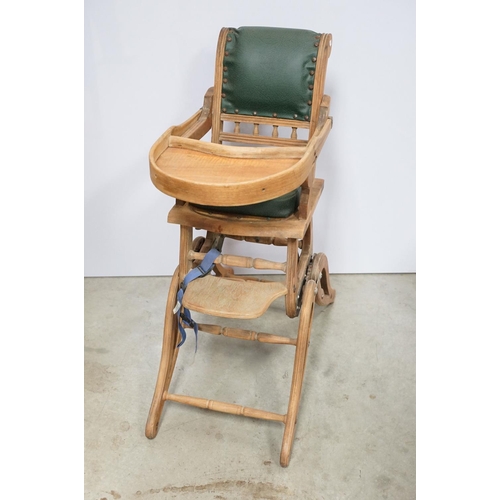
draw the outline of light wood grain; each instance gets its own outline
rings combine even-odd
[[[281,127],[291,127],[309,129],[310,125],[309,122],[302,121],[296,120],[292,120],[277,118],[273,118],[261,116],[255,116],[235,114],[227,114],[221,113],[221,120],[226,121],[232,122],[237,121],[243,123],[247,123],[263,125],[275,125]]]
[[[202,138],[211,128],[212,124],[212,115],[213,93],[213,87],[208,89],[205,95],[204,100],[203,106],[200,114],[197,120],[181,134],[184,137],[198,140]],[[173,136],[177,135],[174,131]]]
[[[168,295],[165,314],[163,339],[160,363],[155,389],[147,421],[146,426],[145,433],[148,438],[152,439],[157,435],[159,422],[164,402],[163,395],[168,389],[177,357],[178,350],[177,346],[178,342],[178,327],[176,317],[172,312],[176,302],[176,297],[179,285],[179,271],[177,267],[172,278]]]
[[[296,317],[298,312],[297,307],[298,304],[297,299],[297,282],[296,278],[297,274],[298,256],[298,239],[290,238],[287,245],[287,261],[286,265],[287,271],[286,280],[287,294],[285,300],[285,306],[286,314],[291,318]]]
[[[287,246],[287,239],[283,238],[267,237],[239,236],[233,235],[227,235],[227,233],[224,237],[234,239],[241,241],[245,241],[253,243],[258,243],[268,245],[283,246]]]
[[[168,140],[168,145],[173,148],[203,153],[214,156],[218,158],[233,158],[262,159],[301,159],[306,152],[306,147],[269,147],[223,146],[216,144],[199,141],[188,138],[171,135]]]
[[[198,324],[198,330],[214,335],[219,335],[242,340],[253,341],[264,343],[286,345],[296,345],[296,339],[272,334],[236,328],[222,327],[218,325],[206,324],[200,324]]]
[[[251,281],[235,278],[225,278],[208,275],[191,282],[188,286],[184,295],[183,305],[193,311],[215,316],[229,318],[250,319],[259,317],[265,312],[273,301],[287,293],[286,285],[279,282],[265,282]]]
[[[303,306],[300,316],[293,373],[292,377],[288,409],[286,417],[285,428],[280,459],[280,463],[283,467],[287,467],[289,463],[297,419],[305,368],[313,315],[314,311],[314,299],[316,291],[316,284],[312,279],[306,283],[304,295]]]
[[[254,144],[267,144],[275,146],[293,146],[300,147],[306,145],[308,141],[289,138],[280,138],[276,137],[260,136],[254,133],[253,135],[247,134],[237,134],[226,132],[219,135],[221,141]]]
[[[311,110],[309,138],[312,138],[317,131],[320,112],[320,107],[323,100],[323,96],[329,55],[330,55],[332,38],[331,34],[322,34],[320,38],[319,43],[316,67],[314,78],[314,89]]]
[[[157,160],[160,156],[169,146],[169,141],[172,134],[177,132],[177,135],[181,135],[194,125],[198,120],[201,115],[202,111],[200,109],[180,125],[170,127],[158,138],[151,148],[149,153],[150,173],[153,174],[153,171],[151,165],[155,165]]]
[[[287,194],[301,185],[309,176],[331,128],[331,121],[327,120],[323,126],[309,142],[302,157],[297,160],[290,158],[261,158],[257,153],[254,157],[234,158],[180,147],[167,147],[155,161],[150,162],[151,178],[156,187],[165,193],[182,200],[205,205],[226,206],[235,206],[263,202]],[[229,147],[219,145],[220,150]]]
[[[262,270],[269,270],[286,271],[287,265],[285,262],[281,263],[260,258],[254,258],[243,256],[239,256],[227,254],[222,254],[216,258],[214,262],[234,267],[251,268]],[[196,260],[201,261],[205,257],[205,253],[190,251],[187,256],[191,260]]]
[[[228,403],[202,398],[174,394],[164,393],[164,399],[167,400],[204,409],[248,417],[274,421],[285,422],[285,415],[274,413],[252,408],[241,406],[236,404]]]
[[[223,62],[227,35],[229,31],[229,28],[223,28],[220,30],[216,53],[214,84],[214,97],[212,117],[213,117],[211,142],[215,143],[219,143],[219,135],[222,129],[221,110],[223,70]]]
[[[302,241],[302,250],[299,259],[297,272],[296,277],[296,287],[298,291],[303,284],[306,272],[310,263],[313,251],[313,223],[312,219],[306,231],[306,232]]]
[[[185,275],[189,272],[192,267],[192,265],[188,257],[188,253],[192,250],[193,236],[193,228],[188,225],[180,225],[180,238],[179,261],[179,273],[181,281],[184,279]]]

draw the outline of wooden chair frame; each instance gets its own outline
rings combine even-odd
[[[226,115],[221,108],[222,65],[225,41],[232,30],[225,28],[220,33],[217,52],[215,85],[206,92],[202,108],[179,126],[171,127],[156,141],[150,152],[151,179],[159,190],[176,198],[176,203],[168,215],[168,222],[180,225],[179,264],[173,275],[167,300],[162,349],[158,378],[146,426],[146,436],[152,439],[156,436],[164,402],[171,401],[226,413],[282,422],[285,426],[280,462],[283,467],[288,467],[296,424],[315,304],[323,306],[334,302],[335,292],[330,285],[328,263],[325,254],[313,254],[312,216],[323,187],[323,180],[315,178],[316,160],[332,126],[332,120],[329,114],[330,98],[323,94],[326,65],[331,49],[331,35],[318,35],[318,60],[310,121],[287,120],[254,116]],[[228,403],[169,393],[169,387],[177,357],[180,337],[176,316],[173,312],[180,283],[189,271],[199,263],[211,248],[221,249],[226,238],[261,244],[285,246],[287,250],[286,262],[278,262],[241,256],[222,254],[215,262],[215,277],[207,277],[191,282],[186,291],[185,306],[196,311],[220,317],[253,318],[260,316],[277,297],[285,296],[285,313],[292,318],[300,315],[297,337],[293,338],[209,324],[199,324],[199,330],[211,334],[252,341],[295,346],[296,350],[287,414],[278,414]],[[272,219],[223,213],[197,206],[211,204],[217,199],[217,206],[232,206],[261,202],[281,195],[298,187],[302,188],[297,212],[285,219]],[[212,300],[203,302],[203,286],[225,287],[221,295],[242,294],[245,298],[237,310]],[[271,270],[286,273],[285,283],[268,282],[243,275],[235,275],[234,267]],[[197,162],[210,161],[214,158],[216,162],[202,181],[188,169]],[[249,164],[257,169],[265,161],[277,166],[277,170],[262,176],[248,174]],[[240,142],[269,147],[249,147],[227,146],[221,142]],[[297,139],[297,128],[309,129],[309,141]],[[240,123],[253,123],[253,134],[241,134]],[[273,129],[270,138],[259,133],[259,125],[271,125]],[[291,137],[278,137],[281,126],[291,127]],[[193,239],[193,228],[206,229],[206,236]],[[234,132],[223,132],[224,121],[234,122]],[[212,143],[198,141],[211,130]],[[234,164],[229,177],[224,163],[228,159]]]

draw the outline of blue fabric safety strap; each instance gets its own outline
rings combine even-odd
[[[195,321],[191,317],[190,310],[182,306],[182,302],[185,291],[189,283],[194,280],[210,273],[214,266],[214,262],[221,253],[216,249],[211,249],[205,256],[199,266],[191,270],[185,277],[177,294],[177,303],[173,311],[177,315],[178,319],[179,329],[182,337],[180,342],[177,347],[182,346],[186,339],[186,334],[184,326],[194,328],[196,343],[195,351],[197,351],[197,341],[198,327]]]

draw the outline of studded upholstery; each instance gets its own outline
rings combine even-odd
[[[223,62],[222,112],[289,119],[310,120],[311,108],[314,85],[314,76],[320,35],[312,31],[295,29],[260,27],[243,27],[228,31]]]

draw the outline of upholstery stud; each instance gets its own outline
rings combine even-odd
[[[223,81],[223,83],[227,83],[228,79],[227,81],[227,78],[224,78]]]
[[[316,62],[317,60],[317,58],[316,57],[312,57],[312,62]],[[228,55],[227,52],[226,55]]]
[[[309,88],[311,90],[313,90],[314,86],[313,88],[313,85],[309,85],[308,89]]]

